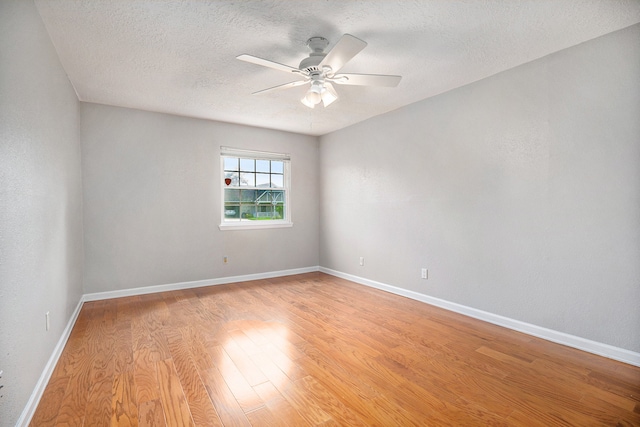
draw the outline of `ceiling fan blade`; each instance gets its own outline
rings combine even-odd
[[[282,71],[289,73],[298,73],[301,71],[296,68],[286,65],[247,54],[243,54],[236,57],[238,59],[247,62]]]
[[[321,62],[318,67],[322,69],[323,66],[329,66],[334,73],[343,67],[346,63],[367,46],[367,43],[349,34],[344,34],[332,49],[327,54]]]
[[[298,80],[300,81],[296,81],[287,83],[269,88],[252,93],[254,95],[267,93],[284,89],[286,89],[302,85],[308,83],[308,80]]]
[[[394,87],[398,85],[402,77],[395,75],[384,75],[362,74],[356,74],[349,73],[345,74],[334,75],[331,79],[333,83],[347,85]]]

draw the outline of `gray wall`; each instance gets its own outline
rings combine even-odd
[[[20,0],[2,0],[0,4],[0,370],[4,370],[0,402],[0,426],[12,426],[17,421],[82,294],[82,242],[81,175],[79,132],[79,107],[75,93],[63,70],[33,2]],[[50,311],[51,328],[45,332],[45,314]]]
[[[84,201],[85,293],[107,291],[317,266],[319,258],[318,227],[319,222],[318,173],[318,141],[315,137],[94,104],[81,103]],[[220,145],[257,150],[290,153],[292,160],[292,211],[293,227],[267,230],[220,231],[220,165]],[[223,264],[223,256],[228,256],[228,264]]]
[[[640,351],[640,114],[640,24],[534,61],[475,83],[320,138],[321,209],[321,262],[322,266],[633,351]],[[420,267],[429,268],[429,280],[420,280]],[[358,257],[365,256],[365,266],[358,266]]]

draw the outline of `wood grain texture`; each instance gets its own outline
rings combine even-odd
[[[640,425],[640,368],[623,364],[320,273],[309,274],[85,303],[30,425],[35,426],[77,425],[92,426],[366,426],[483,425],[525,426]]]
[[[130,371],[126,373],[118,374],[114,379],[112,390],[113,397],[112,402],[111,426],[134,427],[138,427],[138,414],[137,403],[135,399],[135,384],[133,375]]]

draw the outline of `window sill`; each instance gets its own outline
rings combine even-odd
[[[240,221],[236,222],[231,222],[223,223],[218,226],[221,231],[238,230],[248,230],[265,229],[284,228],[288,228],[293,226],[293,222],[281,221],[245,221],[241,222]]]

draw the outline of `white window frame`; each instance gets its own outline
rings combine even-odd
[[[232,148],[220,146],[220,187],[221,191],[220,200],[220,230],[237,230],[266,229],[292,227],[293,223],[291,217],[291,169],[290,164],[291,160],[289,154],[258,151]],[[257,221],[245,220],[229,220],[225,219],[225,189],[227,186],[225,182],[224,161],[225,157],[236,157],[263,160],[273,160],[282,161],[284,166],[284,179],[283,188],[285,196],[284,220]],[[255,189],[252,187],[243,187],[247,189]]]

